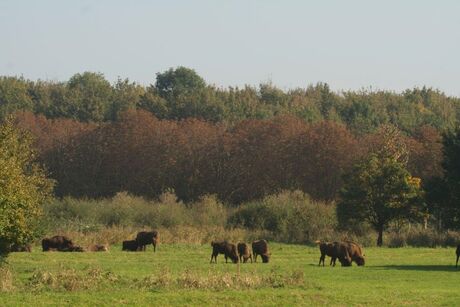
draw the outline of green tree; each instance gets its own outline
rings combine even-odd
[[[33,102],[28,92],[28,83],[25,79],[21,78],[13,77],[8,77],[0,76],[0,118],[6,118],[7,115],[12,113],[18,110],[27,110],[31,111],[33,108]]]
[[[157,74],[155,86],[160,96],[164,98],[169,100],[173,98],[175,99],[181,96],[186,96],[193,93],[203,89],[206,87],[206,82],[193,70],[182,66],[175,69],[171,68],[165,72]]]
[[[46,178],[45,172],[35,161],[35,155],[31,147],[31,138],[24,132],[17,130],[14,126],[12,118],[8,118],[5,122],[0,125],[0,255],[6,255],[9,247],[13,244],[24,244],[30,242],[36,238],[41,211],[41,207],[43,203],[51,194],[54,182]]]
[[[444,135],[443,140],[443,159],[442,166],[444,170],[444,178],[438,178],[435,182],[436,184],[428,185],[428,194],[430,202],[430,207],[435,205],[435,209],[440,210],[439,214],[443,217],[443,226],[447,228],[456,229],[460,229],[460,128],[454,132]]]
[[[119,78],[115,84],[113,93],[112,102],[110,109],[110,114],[109,116],[111,120],[117,120],[120,113],[131,109],[136,109],[140,104],[142,98],[145,93],[145,88],[135,82],[131,82],[127,79],[121,79]]]
[[[106,119],[110,119],[111,113],[112,98],[113,90],[109,82],[105,78],[103,74],[89,72],[85,72],[82,74],[76,74],[71,77],[67,85],[68,89],[66,100],[66,104],[68,108],[66,117],[74,118],[84,122],[93,121],[98,122]]]
[[[381,246],[383,242],[383,233],[390,222],[396,219],[413,219],[421,217],[421,212],[425,212],[424,207],[422,191],[420,187],[421,180],[411,176],[407,169],[408,154],[398,130],[393,126],[387,125],[382,127],[377,134],[379,143],[374,145],[369,154],[355,165],[349,173],[344,176],[345,183],[339,194],[340,198],[337,208],[337,215],[341,226],[345,228],[349,225],[367,221],[378,233],[377,245]]]

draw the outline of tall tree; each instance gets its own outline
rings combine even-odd
[[[38,224],[39,218],[41,214],[41,205],[51,194],[53,182],[46,178],[45,172],[35,161],[35,155],[31,148],[31,140],[28,134],[20,131],[15,128],[12,120],[9,117],[0,127],[0,256],[8,253],[9,247],[13,244],[24,244],[32,241],[37,236]]]
[[[94,121],[96,122],[105,120],[110,118],[110,112],[112,101],[113,90],[109,82],[105,78],[103,74],[89,72],[85,72],[82,74],[77,74],[71,77],[67,85],[69,91],[66,98],[68,107],[67,113],[69,113],[66,117],[74,118],[85,122]]]
[[[8,115],[18,110],[33,110],[33,103],[28,93],[28,85],[27,81],[22,78],[12,77],[4,77],[0,76],[0,118],[4,118]]]
[[[420,185],[420,179],[412,177],[406,168],[407,162],[407,152],[399,142],[400,138],[396,128],[390,126],[381,128],[381,145],[354,166],[350,173],[346,175],[345,185],[340,192],[340,200],[337,207],[337,213],[340,225],[345,228],[352,223],[368,222],[378,233],[377,245],[381,246],[383,242],[383,233],[390,222],[396,219],[412,219],[417,217],[423,210],[422,191]]]
[[[429,194],[433,203],[438,203],[442,208],[444,219],[444,226],[448,228],[459,229],[460,227],[460,129],[458,129],[454,132],[444,135],[443,142],[443,159],[442,166],[444,170],[444,175],[443,184],[430,186]]]

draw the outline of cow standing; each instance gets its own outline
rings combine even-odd
[[[365,264],[365,260],[361,247],[356,243],[351,241],[347,241],[343,243],[346,244],[348,253],[350,258],[351,258],[351,261],[353,261],[359,266],[364,266]]]
[[[154,231],[149,232],[143,231],[138,233],[136,237],[136,241],[138,245],[139,249],[139,250],[144,251],[146,250],[146,245],[151,244],[153,245],[154,251],[155,252],[156,251],[156,247],[158,240],[158,232],[154,230]]]
[[[252,264],[253,261],[251,252],[250,252],[248,244],[244,243],[238,243],[237,247],[238,251],[239,257],[240,262],[246,263],[250,258]]]
[[[238,263],[238,253],[236,245],[225,241],[219,242],[215,242],[211,242],[211,243],[212,249],[213,247],[210,264],[211,263],[212,263],[214,258],[216,264],[217,262],[217,255],[220,254],[224,254],[225,260],[227,264],[228,258],[230,258],[231,259],[233,263]]]
[[[268,248],[268,244],[266,240],[257,240],[259,241],[254,241],[252,244],[252,249],[254,256],[254,262],[257,262],[257,256],[260,255],[262,259],[263,263],[268,263],[270,258],[271,253],[270,255]]]

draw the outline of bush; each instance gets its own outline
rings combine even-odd
[[[399,247],[403,247],[407,245],[407,242],[406,235],[397,233],[393,233],[389,234],[387,239],[388,243],[388,247],[396,248]]]
[[[335,207],[331,205],[312,201],[307,195],[299,191],[286,191],[276,195],[267,197],[261,201],[246,204],[237,209],[229,219],[229,225],[244,227],[254,230],[267,230],[273,233],[275,240],[284,242],[295,243],[311,243],[320,238],[333,237],[334,230],[336,226]]]

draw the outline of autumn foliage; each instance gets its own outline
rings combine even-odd
[[[260,199],[277,191],[298,189],[319,200],[333,200],[343,184],[343,176],[366,151],[372,141],[378,141],[378,133],[356,137],[344,125],[329,121],[310,123],[293,116],[281,116],[265,120],[247,120],[231,126],[220,123],[212,123],[196,119],[187,119],[180,121],[158,119],[148,112],[140,110],[132,110],[122,113],[117,121],[95,124],[66,119],[50,119],[27,112],[15,114],[17,126],[30,130],[35,137],[35,144],[41,159],[57,183],[55,191],[58,196],[91,197],[110,197],[123,190],[136,195],[154,198],[168,190],[173,190],[179,198],[185,201],[193,201],[206,194],[214,194],[227,203],[241,203],[249,200]],[[410,153],[409,168],[412,174],[424,180],[440,172],[441,143],[439,134],[431,127],[422,127],[417,135],[404,140]]]

